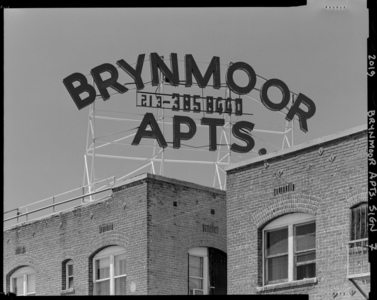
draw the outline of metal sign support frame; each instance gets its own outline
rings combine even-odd
[[[170,159],[166,157],[165,149],[158,146],[156,141],[154,141],[152,155],[151,157],[135,157],[108,155],[96,153],[96,149],[102,148],[108,145],[118,143],[134,136],[136,133],[131,134],[100,145],[96,136],[95,119],[104,119],[118,121],[120,120],[132,122],[139,122],[142,120],[130,119],[123,119],[99,116],[96,112],[95,100],[90,106],[88,118],[88,128],[87,133],[86,148],[84,156],[84,167],[83,186],[88,184],[90,193],[94,192],[98,188],[104,188],[95,186],[96,179],[95,166],[95,162],[96,158],[101,158],[122,159],[147,162],[144,165],[116,179],[116,181],[121,181],[145,168],[150,167],[150,173],[155,174],[164,175],[164,163],[178,163],[205,164],[214,166],[214,174],[212,186],[224,190],[226,189],[226,174],[224,167],[230,164],[232,155],[230,148],[231,142],[232,121],[231,115],[226,116],[225,125],[221,128],[220,139],[216,158],[212,161],[186,160]],[[269,133],[283,135],[283,139],[281,149],[292,147],[294,142],[294,118],[291,122],[286,121],[284,132],[258,129],[254,129],[254,132]],[[164,109],[157,108],[157,123],[161,125],[161,130],[164,135],[164,125],[170,123],[165,121]],[[164,77],[160,71],[160,83],[155,91],[164,94]],[[291,92],[290,108],[293,106],[295,93]],[[260,104],[261,102],[249,95],[243,95]],[[230,96],[230,90],[227,88],[225,92],[226,97]],[[157,162],[161,164],[157,173],[156,166]],[[202,124],[197,124],[197,128],[204,127]],[[258,155],[258,151],[252,150],[254,154]],[[282,111],[278,111],[278,113],[285,115]],[[222,157],[221,152],[227,152]],[[93,201],[92,195],[88,201]],[[91,83],[94,85],[93,78]],[[224,141],[226,146],[222,145]],[[88,161],[90,156],[90,164]],[[189,149],[194,151],[195,149]]]

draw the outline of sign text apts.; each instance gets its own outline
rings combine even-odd
[[[229,98],[224,99],[207,96],[205,100],[206,111],[200,106],[199,95],[178,94],[174,93],[176,100],[171,108],[173,111],[194,112],[204,111],[208,113],[224,113],[242,115],[242,98],[233,99]],[[217,90],[221,88],[220,59],[217,55],[213,57],[204,75],[200,71],[192,55],[188,53],[185,57],[185,78],[184,85],[188,88],[192,86],[194,76],[199,88],[206,88],[211,78],[213,82],[212,87]],[[254,69],[245,62],[237,62],[229,65],[225,75],[225,81],[230,90],[241,96],[249,93],[254,89],[257,79]],[[272,111],[279,111],[288,106],[290,99],[290,91],[286,84],[278,79],[268,79],[260,89],[260,100],[266,108]],[[93,68],[90,72],[101,96],[104,100],[108,100],[110,96],[108,89],[111,88],[122,94],[128,91],[127,87],[118,82],[119,73],[116,67],[108,62]],[[87,80],[86,76],[81,73],[74,73],[63,79],[64,84],[78,108],[81,109],[93,103],[96,97],[96,90]],[[157,53],[150,53],[150,66],[152,86],[159,86],[159,70],[165,77],[167,82],[176,87],[180,85],[177,54],[171,52],[170,59],[170,69]],[[285,119],[290,122],[297,114],[301,130],[308,132],[307,120],[315,114],[316,108],[314,103],[311,99],[300,93],[295,100],[293,104],[289,109]],[[137,146],[142,138],[156,139],[161,147],[167,147],[166,141],[152,113],[146,113],[131,144]],[[196,134],[196,124],[189,116],[177,116],[173,116],[173,148],[179,149],[181,140],[189,140]],[[239,121],[232,126],[232,134],[237,138],[245,142],[245,147],[233,142],[230,150],[240,153],[247,153],[253,149],[255,143],[250,133],[254,127],[253,123],[245,121]],[[134,80],[137,90],[140,91],[144,89],[144,84],[142,76],[145,54],[139,54],[135,69],[122,59],[115,63]],[[200,124],[209,126],[209,151],[217,151],[216,128],[224,125],[224,119],[203,117]],[[248,82],[245,87],[238,85],[234,79],[234,73],[240,69],[248,75]],[[268,95],[268,91],[272,86],[280,89],[282,97],[279,103],[272,102]],[[188,126],[188,132],[181,132],[181,123]],[[109,72],[110,78],[102,79],[101,74]],[[162,107],[161,100],[156,96],[157,107]],[[153,106],[147,104],[146,96],[142,101],[142,106]],[[80,95],[85,92],[89,95],[83,100]],[[152,130],[147,130],[149,125]]]

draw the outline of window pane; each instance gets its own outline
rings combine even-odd
[[[356,209],[352,209],[351,214],[351,229],[350,227],[351,235],[351,240],[355,240],[356,234],[356,225],[355,223],[356,219],[355,214],[356,216]]]
[[[122,275],[126,274],[126,254],[122,254],[122,255],[115,256],[115,276]]]
[[[296,258],[297,263],[303,263],[303,262],[315,260],[315,252],[306,252],[308,253],[298,254]]]
[[[190,254],[189,259],[189,276],[199,277],[203,278],[203,257],[191,256]]]
[[[288,228],[283,229],[267,232],[266,236],[267,242],[266,240],[267,248],[267,256],[281,254],[287,253],[288,251]]]
[[[364,205],[360,207],[360,239],[367,238],[367,226],[366,215],[367,215],[366,211],[367,205]]]
[[[296,251],[301,251],[315,248],[315,223],[311,223],[309,224],[301,225],[295,227],[295,232],[296,236],[295,237],[295,241]]]
[[[74,265],[70,264],[68,266],[68,276],[72,276],[73,274],[73,266]]]
[[[31,275],[27,275],[27,293],[35,293],[35,274],[29,274]]]
[[[356,227],[355,232],[355,238],[356,240],[361,238],[361,234],[360,230],[361,232],[360,223],[360,207],[357,207],[355,210],[355,223]]]
[[[15,278],[12,279],[13,294],[14,293],[16,293],[16,295],[23,295],[23,276]]]
[[[68,280],[68,289],[73,288],[73,277],[69,277]]]
[[[314,222],[312,223],[301,225],[297,225],[296,228],[296,236],[305,235],[312,233],[315,233],[315,224]]]
[[[121,277],[119,278],[115,278],[115,295],[126,295],[126,277]]]
[[[288,277],[288,255],[283,255],[285,256],[271,258],[267,259],[267,264],[268,276],[267,280],[268,282],[278,280],[287,279]]]
[[[190,291],[193,289],[203,289],[203,279],[200,279],[192,278],[190,276],[189,281],[189,287]]]
[[[351,240],[356,240],[366,238],[368,237],[367,218],[367,206],[366,204],[354,208],[352,209],[351,218],[351,229],[350,227],[351,235]]]
[[[97,280],[99,279],[103,279],[111,277],[110,276],[110,258],[104,258],[95,261],[95,275]]]
[[[312,264],[307,264],[299,266],[297,266],[296,271],[296,280],[298,280],[306,278],[310,278],[315,277],[315,263],[310,263]]]
[[[95,295],[109,295],[110,293],[110,280],[105,280],[107,281],[97,282],[95,284]]]

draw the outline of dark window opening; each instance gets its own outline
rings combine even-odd
[[[367,216],[367,204],[361,204],[351,209],[351,226],[350,230],[351,236],[350,238],[352,241],[355,240],[363,239],[368,237],[368,230],[367,225],[368,227]]]

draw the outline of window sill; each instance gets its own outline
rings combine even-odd
[[[290,282],[286,282],[282,283],[268,285],[261,287],[257,287],[257,292],[261,292],[279,289],[286,288],[293,288],[304,285],[310,284],[314,284],[318,282],[318,280],[315,276],[314,278],[304,279]]]
[[[75,294],[75,290],[74,288],[70,288],[72,289],[61,290],[61,295],[66,295]]]

